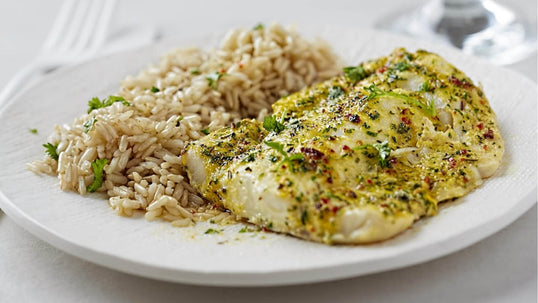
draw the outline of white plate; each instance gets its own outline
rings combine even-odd
[[[59,191],[56,178],[36,175],[25,169],[25,164],[43,155],[42,146],[55,123],[69,123],[86,110],[88,100],[94,96],[102,97],[115,92],[123,76],[136,73],[173,44],[167,42],[147,48],[102,58],[52,74],[9,104],[0,113],[0,191],[0,207],[19,224],[38,237],[67,252],[86,260],[125,272],[158,279],[195,284],[229,286],[280,285],[322,281],[360,275],[417,264],[454,252],[487,237],[512,222],[536,202],[536,85],[520,75],[464,55],[453,49],[368,30],[333,28],[324,28],[319,35],[331,42],[334,48],[350,63],[387,54],[395,47],[404,46],[412,50],[423,48],[437,52],[461,69],[475,81],[483,84],[484,90],[498,116],[500,127],[506,143],[506,153],[503,164],[495,176],[486,181],[483,186],[458,201],[445,205],[437,216],[420,221],[411,229],[393,239],[378,244],[359,246],[328,246],[270,233],[238,233],[239,226],[231,226],[221,235],[204,235],[205,225],[190,229],[174,228],[164,222],[148,222],[141,218],[126,218],[115,215],[102,196],[94,195],[82,197],[74,193]],[[174,41],[176,46],[214,46],[217,40],[217,35]],[[38,128],[39,134],[30,134],[30,128]]]

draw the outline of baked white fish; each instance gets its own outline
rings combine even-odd
[[[387,239],[407,229],[420,217],[436,215],[438,202],[462,196],[481,184],[483,179],[492,175],[500,164],[504,150],[495,115],[481,89],[461,72],[438,55],[420,50],[412,54],[403,49],[398,49],[388,56],[366,62],[358,66],[345,68],[343,75],[283,98],[273,105],[274,114],[262,122],[246,119],[232,127],[219,129],[188,146],[182,157],[192,185],[209,201],[221,205],[251,222],[277,232],[288,233],[301,238],[327,243],[364,243]]]

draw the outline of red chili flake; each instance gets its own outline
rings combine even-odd
[[[452,157],[451,156],[448,160],[449,162],[449,166],[450,168],[454,168],[456,166],[456,162],[454,158]]]
[[[486,132],[483,134],[484,138],[491,139],[495,138],[494,137],[494,134],[492,130],[490,129],[488,129],[487,132]]]
[[[222,67],[219,71],[221,74],[226,73],[226,70],[223,68]]]
[[[332,212],[335,213],[339,210],[339,207],[338,206],[334,206],[332,209]]]
[[[242,61],[239,61],[238,66],[240,69],[244,67],[244,65]]]
[[[404,124],[409,125],[411,124],[411,122],[408,118],[404,117],[402,117],[401,120]]]
[[[313,227],[311,227],[310,230],[311,232],[315,232],[315,228]]]
[[[313,148],[303,147],[301,147],[301,153],[302,153],[306,156],[315,160],[318,160],[323,158],[324,157],[325,157],[324,153]]]
[[[323,163],[328,164],[329,162],[327,158],[323,158]]]
[[[483,105],[487,104],[485,103],[487,102],[483,99],[479,99],[481,100],[479,102]]]
[[[281,167],[282,169],[286,169],[286,165],[282,165]]]
[[[382,73],[386,71],[388,69],[386,68],[388,67],[384,66],[380,68],[375,72],[380,73]]]
[[[464,182],[468,182],[469,180],[470,179],[466,176],[463,177]]]
[[[466,159],[465,158],[461,158],[460,161],[460,162],[464,162]]]
[[[388,162],[391,164],[393,164],[397,163],[397,160],[394,158],[389,158]]]
[[[331,154],[332,153],[334,153],[336,152],[332,149],[330,149]]]
[[[213,210],[218,208],[219,207],[215,204],[214,203],[211,207],[212,210],[213,208]]]
[[[380,204],[380,207],[386,208],[388,206],[385,204]]]
[[[403,115],[408,113],[409,111],[409,109],[407,108],[403,108],[405,109],[401,110],[401,114]]]
[[[483,145],[483,149],[486,150],[488,149],[487,145]]]
[[[320,199],[322,203],[327,204],[331,201],[327,198],[322,198]]]
[[[464,156],[465,155],[467,154],[467,150],[463,149],[460,151],[460,154]]]
[[[447,79],[452,83],[455,84],[455,85],[467,88],[471,85],[464,80],[463,81],[453,76],[451,76]]]
[[[348,151],[352,149],[348,146],[346,144],[345,146],[344,144],[343,149],[344,151]]]
[[[373,183],[374,182],[370,179],[368,179],[366,180],[368,184],[372,185]]]
[[[329,176],[327,179],[327,182],[330,184],[334,183],[333,182],[332,177]]]
[[[269,232],[270,230],[264,226],[263,225],[262,230],[265,232]]]
[[[195,214],[195,211],[194,210],[190,210],[191,214]]]
[[[477,125],[477,128],[480,130],[484,129],[483,128],[483,124],[481,123]]]
[[[355,123],[360,123],[361,121],[360,117],[358,115],[354,114],[347,114],[346,117],[350,122]]]
[[[428,186],[429,189],[433,188],[432,187],[432,182],[429,177],[430,176],[426,176],[423,180]]]

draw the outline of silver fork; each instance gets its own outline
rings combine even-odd
[[[106,32],[117,0],[65,0],[49,34],[39,54],[34,61],[22,69],[9,81],[0,94],[0,108],[2,106],[28,84],[33,77],[44,74],[51,71],[60,66],[84,60],[96,55],[103,44],[106,36]]]

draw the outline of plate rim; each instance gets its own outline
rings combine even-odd
[[[451,243],[452,248],[432,253],[426,253],[427,257],[417,257],[411,261],[403,262],[403,264],[379,266],[363,271],[358,274],[352,271],[362,263],[336,265],[286,271],[252,272],[247,272],[236,273],[203,271],[181,270],[158,266],[128,259],[80,245],[69,241],[53,230],[41,224],[16,206],[0,189],[0,206],[8,216],[25,229],[37,237],[67,253],[90,262],[127,273],[155,279],[189,284],[219,286],[270,286],[299,284],[326,281],[345,278],[406,267],[429,261],[455,252],[471,245],[482,239],[488,237],[512,223],[536,203],[537,186],[536,185],[524,194],[523,198],[512,206],[510,210],[472,229],[464,232],[472,233],[472,237],[466,236],[464,241],[456,241],[461,236],[460,233],[442,241]],[[136,53],[146,50],[163,48],[174,41],[179,42],[178,37],[172,37],[155,44],[101,57],[75,65],[63,68],[49,75],[33,85],[30,89],[43,82],[47,82],[58,74],[76,70],[101,60],[105,60],[128,53]],[[394,36],[401,40],[405,39],[418,43],[429,44],[426,42],[390,34],[370,29],[357,29],[351,31],[380,33],[384,36]],[[528,83],[524,85],[537,86],[534,82],[523,75],[503,67],[494,66]],[[14,103],[20,99],[24,99],[26,89],[0,108],[0,116]],[[433,249],[437,242],[418,249],[423,254]],[[450,52],[458,52],[460,56],[469,58],[469,56],[453,48],[446,48]],[[471,58],[481,65],[492,65],[479,58]],[[335,273],[334,268],[344,269],[346,273]],[[416,253],[416,249],[402,253],[407,254]],[[302,276],[313,271],[321,273]],[[230,279],[229,274],[236,275],[234,279]],[[195,39],[208,35],[198,35]],[[387,260],[376,260],[376,262],[382,262]],[[273,278],[278,275],[278,279]]]

